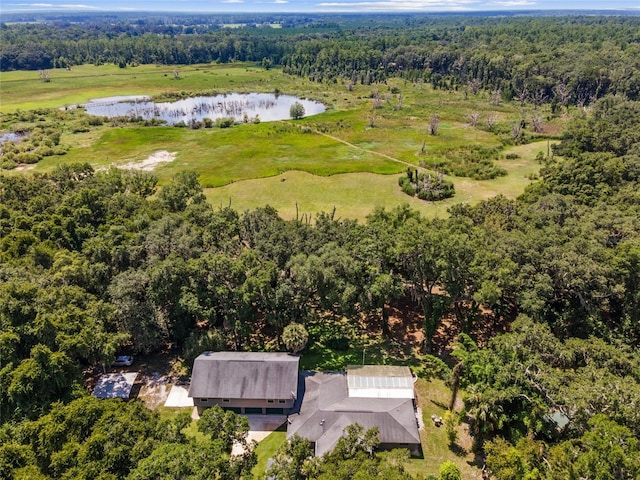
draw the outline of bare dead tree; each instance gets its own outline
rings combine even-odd
[[[531,96],[531,100],[534,105],[534,109],[538,107],[544,103],[548,97],[543,89],[537,89]]]
[[[479,79],[475,78],[472,78],[468,83],[468,85],[473,95],[477,95],[481,86],[481,83]]]
[[[173,75],[174,79],[180,79],[180,72],[177,70],[173,70]]]
[[[568,87],[564,82],[559,82],[554,88],[554,93],[558,101],[563,107],[568,108],[568,103],[571,97],[571,93]]]
[[[369,127],[371,128],[375,128],[376,116],[374,112],[372,111],[368,118],[369,122]]]
[[[486,122],[487,126],[490,131],[494,129],[493,128],[495,124],[497,118],[495,113],[491,113],[487,118]]]
[[[500,88],[495,88],[497,89],[494,89],[490,97],[489,103],[493,105],[499,105],[501,102],[502,97],[501,96],[502,94]]]
[[[43,82],[48,83],[51,81],[50,75],[50,71],[46,69],[41,69],[43,70],[39,70],[39,77]]]
[[[402,94],[398,94],[397,103],[397,109],[402,109],[403,107],[403,100],[404,98]]]
[[[431,135],[436,135],[438,131],[439,127],[440,119],[438,114],[432,114],[430,117],[429,131]]]
[[[378,90],[374,91],[372,95],[373,101],[373,108],[376,109],[382,108],[382,100],[380,96]]]
[[[518,91],[515,97],[515,99],[519,101],[521,106],[525,106],[524,105],[529,95],[528,89],[524,86],[522,89]]]
[[[580,109],[583,116],[586,116],[590,108],[590,104],[595,100],[595,96],[583,93],[579,93],[576,104]]]
[[[512,137],[514,141],[518,141],[522,136],[522,124],[520,121],[516,122],[512,128]]]
[[[475,111],[468,114],[468,118],[471,126],[474,127],[476,127],[479,121],[480,117],[480,116],[479,112],[475,112]]]
[[[532,118],[532,123],[534,131],[534,132],[538,133],[542,133],[543,131],[543,121],[541,116],[539,115],[534,115]]]

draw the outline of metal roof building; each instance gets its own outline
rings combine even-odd
[[[383,397],[363,397],[351,396],[347,378],[349,373],[304,372],[301,376],[301,388],[304,392],[297,412],[288,416],[287,439],[297,434],[310,440],[314,445],[316,455],[321,455],[332,450],[342,435],[346,426],[357,423],[367,429],[378,427],[381,447],[388,448],[405,447],[416,453],[420,450],[420,437],[412,397],[399,398]]]
[[[409,368],[405,366],[365,365],[361,366],[347,366],[347,378],[350,397],[369,398],[414,398],[414,380],[411,372]]]
[[[116,398],[129,399],[133,386],[138,375],[137,371],[128,373],[115,373],[102,375],[94,388],[92,395],[95,397],[103,399],[112,398]]]

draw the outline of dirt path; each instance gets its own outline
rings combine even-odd
[[[313,130],[315,133],[331,139],[355,149],[368,153],[382,157],[392,161],[398,163],[408,166],[412,168],[416,168],[423,169],[423,168],[416,165],[396,158],[389,155],[364,148],[351,143],[338,137],[325,133],[321,132],[317,130]]]

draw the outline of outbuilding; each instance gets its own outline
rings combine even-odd
[[[195,359],[189,390],[189,394],[200,414],[205,409],[217,405],[240,414],[287,414],[293,407],[297,397],[299,360],[299,356],[278,352],[205,352]]]

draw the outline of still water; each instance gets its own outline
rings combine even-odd
[[[113,118],[118,116],[139,117],[148,120],[154,119],[165,120],[168,124],[173,125],[183,122],[188,125],[192,120],[201,121],[205,118],[215,119],[233,117],[236,122],[253,121],[257,118],[261,121],[270,121],[290,119],[290,106],[296,102],[303,104],[305,112],[305,117],[318,114],[326,111],[324,105],[318,102],[298,98],[294,96],[259,93],[242,94],[234,93],[222,95],[194,97],[167,103],[155,103],[148,97],[112,97],[95,99],[83,105],[88,114]]]

